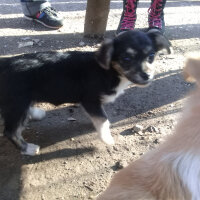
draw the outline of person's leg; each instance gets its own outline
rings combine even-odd
[[[51,5],[49,1],[47,0],[39,0],[41,1],[35,0],[37,1],[33,0],[21,0],[22,9],[25,16],[32,16],[36,15],[37,12],[47,7],[50,7]]]
[[[119,24],[118,28],[117,29],[116,34],[118,34],[123,31],[132,30],[133,30],[135,26],[136,16],[136,12],[138,0],[123,0],[123,10]]]
[[[161,30],[164,34],[165,28],[164,15],[164,11],[163,11],[165,7],[166,1],[167,0],[151,0],[151,5],[149,9],[148,10],[149,14],[148,17],[149,29],[155,28]]]
[[[27,19],[33,20],[40,23],[48,28],[57,29],[63,26],[63,21],[62,17],[60,17],[55,9],[51,7],[51,5],[49,1],[47,0],[21,0],[22,9],[24,14]]]

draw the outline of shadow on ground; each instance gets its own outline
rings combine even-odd
[[[84,44],[91,47],[103,41],[101,39],[89,38],[84,38],[82,33],[78,33],[74,34],[74,33],[65,34],[59,33],[60,34],[42,35],[37,34],[31,35],[21,36],[14,36],[0,37],[1,43],[3,48],[0,49],[0,55],[5,55],[20,54],[25,52],[30,53],[40,51],[49,51],[49,49],[54,50],[62,50],[68,48],[83,48],[80,42],[84,42]],[[199,38],[200,24],[191,24],[187,25],[166,26],[166,37],[170,40],[177,40],[184,39]],[[19,48],[19,42],[24,42],[23,39],[28,37],[30,41],[31,40],[39,40],[39,42],[35,43],[31,46]],[[114,38],[115,34],[115,31],[107,31],[105,35],[106,38]],[[13,19],[13,22],[5,28],[14,28],[13,27],[15,23],[16,19]],[[39,31],[41,29],[46,29],[35,23],[36,28],[37,27],[36,31]],[[31,26],[29,22],[28,26],[23,26],[27,29],[31,28],[32,24]],[[8,46],[12,46],[12,48],[5,48]],[[145,31],[145,29],[137,29],[140,30]],[[4,19],[0,19],[0,23]],[[1,24],[0,27],[0,29],[6,27],[1,27]],[[172,34],[176,32],[178,34]],[[191,31],[193,34],[191,35]]]

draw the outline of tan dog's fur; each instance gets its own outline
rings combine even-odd
[[[186,66],[184,69],[184,75],[187,80],[191,79],[191,78],[197,82],[197,88],[193,92],[187,102],[180,121],[177,126],[174,134],[170,136],[164,143],[154,150],[149,152],[125,168],[115,175],[106,191],[96,199],[101,200],[200,200],[200,57],[198,58],[191,58],[186,62]]]

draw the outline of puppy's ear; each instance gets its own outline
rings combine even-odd
[[[112,56],[114,48],[113,45],[113,40],[109,39],[106,39],[102,44],[98,51],[96,53],[96,57],[97,61],[100,65],[103,68],[107,70],[109,69]]]
[[[147,32],[147,34],[151,39],[154,45],[154,47],[156,51],[157,52],[163,49],[166,49],[169,54],[171,53],[170,47],[171,45],[169,41],[159,30],[155,29],[149,29],[151,30]]]
[[[192,57],[187,59],[185,66],[183,70],[183,75],[185,80],[189,82],[194,82],[196,81],[199,85],[200,83],[200,56],[198,57]]]

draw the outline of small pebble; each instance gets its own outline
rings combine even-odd
[[[33,39],[33,42],[38,43],[41,41],[38,39]]]
[[[153,142],[153,143],[158,144],[159,144],[159,139],[155,139]]]
[[[67,118],[68,121],[76,121],[76,119],[72,117]]]
[[[19,42],[18,44],[18,48],[26,47],[29,46],[33,46],[33,41],[30,41],[26,42]]]
[[[28,37],[24,37],[20,39],[25,41],[26,40],[30,40],[32,38]]]
[[[160,132],[159,131],[158,128],[157,128],[153,126],[150,126],[145,130],[151,133],[155,132],[156,133]]]
[[[84,46],[86,44],[82,41],[80,42],[79,43],[80,46]]]
[[[122,160],[119,160],[119,162],[118,160],[112,168],[115,172],[116,171],[122,169],[127,166],[127,162]]]
[[[119,151],[117,147],[115,146],[113,146],[113,150],[118,151]]]
[[[136,124],[133,128],[133,131],[137,133],[138,133],[138,132],[143,130],[143,126],[139,125]]]

